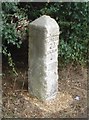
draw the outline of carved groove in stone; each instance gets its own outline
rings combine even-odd
[[[28,64],[29,62],[28,78],[28,88],[30,93],[32,93],[32,95],[37,97],[39,99],[43,100],[47,100],[51,99],[55,97],[58,91],[58,52],[59,34],[59,27],[56,21],[52,18],[48,16],[44,15],[42,16],[31,23],[30,22],[29,29],[29,57]]]

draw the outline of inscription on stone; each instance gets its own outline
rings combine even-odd
[[[44,15],[42,16],[31,23],[30,22],[29,29],[29,57],[28,64],[29,62],[28,79],[28,88],[30,93],[32,93],[32,95],[37,97],[38,99],[45,100],[49,100],[55,98],[56,95],[58,91],[58,52],[59,34],[59,27],[56,21],[52,18],[48,16]]]

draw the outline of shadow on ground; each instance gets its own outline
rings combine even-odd
[[[18,76],[16,77],[14,76],[12,71],[11,68],[10,69],[3,58],[3,75],[2,79],[3,97],[2,99],[3,103],[3,111],[2,109],[3,117],[6,118],[86,118],[87,116],[87,68],[84,68],[80,66],[79,65],[75,67],[72,65],[71,64],[67,66],[64,68],[59,68],[59,78],[58,82],[59,88],[58,86],[59,91],[57,95],[56,99],[53,100],[48,102],[42,102],[37,99],[33,97],[28,92],[28,77],[27,72],[28,68],[27,61],[28,60],[27,56],[28,56],[27,48],[25,45],[25,52],[23,48],[19,51],[13,50],[15,51],[11,54],[15,54],[14,58],[16,65],[16,69],[18,73]],[[23,59],[22,57],[23,55]]]
[[[44,118],[83,118],[87,117],[87,69],[85,68],[81,68],[81,66],[77,66],[75,69],[73,66],[69,65],[64,69],[59,69],[59,91],[56,99],[55,100],[44,103],[33,97],[28,93],[27,86],[27,69],[23,68],[17,67],[17,70],[19,74],[18,77],[14,77],[12,72],[8,67],[4,66],[3,67],[3,117],[8,118],[16,117],[17,118],[32,118],[30,117]]]

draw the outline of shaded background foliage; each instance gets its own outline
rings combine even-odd
[[[55,2],[51,3],[53,2],[48,3],[44,2],[34,3],[36,2],[30,3],[31,2],[24,3],[22,2],[16,3],[11,2],[13,3],[4,2],[6,3],[2,3],[2,12],[3,28],[2,32],[3,54],[7,56],[9,64],[13,69],[14,71],[14,64],[11,56],[12,50],[10,49],[12,45],[13,46],[14,46],[21,49],[21,47],[24,42],[24,41],[28,41],[28,24],[32,21],[41,16],[45,14],[50,16],[54,18],[56,20],[60,27],[61,35],[60,33],[59,48],[59,58],[61,65],[64,65],[70,63],[76,63],[84,65],[86,65],[86,64],[88,60],[87,54],[89,37],[89,14],[88,16],[89,8],[89,4],[87,3],[80,3],[74,2],[63,3],[58,2],[58,3]]]

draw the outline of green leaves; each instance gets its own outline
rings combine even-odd
[[[1,14],[3,23],[2,30],[2,45],[3,43],[2,51],[5,56],[7,56],[9,66],[10,66],[15,74],[16,76],[17,74],[17,73],[15,69],[15,65],[12,58],[11,51],[10,51],[8,46],[11,45],[17,46],[17,48],[21,48],[20,47],[22,43],[22,38],[24,33],[26,33],[26,30],[21,29],[25,27],[25,29],[27,25],[26,21],[24,24],[21,23],[24,17],[25,20],[27,18],[23,16],[25,15],[23,14],[22,16],[22,10],[20,14],[20,10],[17,5],[19,4],[15,3],[12,2],[10,3],[4,2],[6,3],[2,3],[2,9]],[[20,29],[17,29],[19,25],[20,27],[21,25]]]
[[[63,64],[66,63],[72,62],[76,62],[82,64],[86,64],[87,60],[88,61],[87,57],[87,53],[89,37],[89,15],[88,16],[89,10],[89,5],[88,3],[74,2],[70,2],[66,3],[60,2],[40,3],[24,3],[24,4],[20,2],[21,3],[3,3],[2,6],[3,14],[2,12],[3,24],[3,44],[6,45],[6,43],[9,44],[16,45],[19,49],[20,47],[22,42],[22,38],[25,38],[27,34],[28,28],[28,23],[39,17],[44,14],[48,15],[52,17],[56,20],[59,25],[60,29],[62,32],[60,35],[59,46],[59,60],[62,60]],[[29,20],[30,21],[27,20],[29,17]]]

